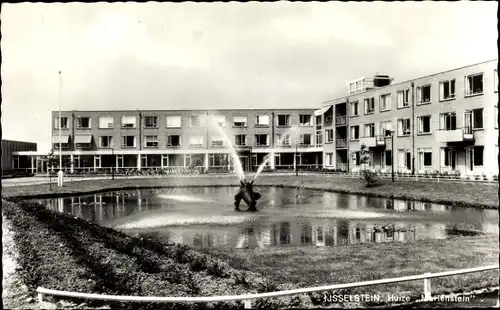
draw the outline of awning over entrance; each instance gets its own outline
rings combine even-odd
[[[77,144],[90,144],[92,140],[92,135],[76,135],[74,138],[74,143]]]
[[[320,116],[324,114],[326,112],[331,108],[334,106],[330,105],[317,110],[315,110],[314,115],[316,116]]]
[[[58,143],[67,144],[69,140],[69,135],[61,135],[59,138],[59,135],[54,135],[56,136],[52,136],[52,143]],[[60,141],[59,139],[60,137]]]

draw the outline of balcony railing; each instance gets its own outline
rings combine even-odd
[[[463,128],[459,128],[452,130],[438,129],[436,132],[436,138],[437,142],[443,142],[441,143],[452,142],[456,142],[473,141],[474,139],[474,135],[471,127],[465,127]]]
[[[344,116],[338,116],[337,115],[336,120],[335,122],[336,126],[341,126],[346,125],[347,121],[346,115],[342,115]]]
[[[360,137],[360,144],[364,144],[365,146],[369,148],[372,147],[385,146],[385,141],[386,137],[383,135],[376,135],[378,136],[370,137]]]
[[[336,148],[339,149],[343,148],[347,148],[347,139],[337,139],[336,142]]]

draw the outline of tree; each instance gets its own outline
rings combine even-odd
[[[362,175],[367,187],[373,186],[376,182],[376,178],[377,174],[371,170],[367,169],[367,166],[370,162],[370,154],[368,150],[367,149],[365,144],[361,144],[360,151],[360,164],[361,162],[363,168],[362,173]]]
[[[51,149],[47,156],[44,156],[43,159],[47,164],[47,170],[49,177],[49,186],[51,191],[52,189],[52,185],[51,183],[52,175],[49,170],[50,169],[57,166],[58,164],[58,160],[56,156],[54,154],[54,149]]]

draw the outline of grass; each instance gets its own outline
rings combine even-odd
[[[305,287],[338,284],[414,275],[429,272],[438,272],[498,264],[499,246],[497,236],[482,236],[480,237],[460,237],[444,240],[428,240],[399,243],[350,245],[326,248],[285,248],[236,251],[232,249],[209,249],[211,254],[227,261],[232,266],[257,272],[277,282],[286,281]],[[498,270],[479,273],[432,279],[432,294],[445,294],[455,292],[465,292],[488,287],[498,286]],[[410,296],[416,300],[423,292],[423,280],[393,284],[372,286],[342,290],[345,294],[380,294],[383,302],[389,293]]]
[[[117,295],[158,296],[217,296],[267,292],[269,287],[280,290],[295,287],[289,284],[278,284],[257,273],[239,270],[230,266],[222,260],[196,251],[186,246],[165,244],[153,238],[135,238],[114,230],[74,217],[49,211],[42,205],[31,202],[14,203],[3,201],[3,213],[12,224],[15,243],[19,252],[20,277],[27,286],[30,293],[34,296],[37,286],[59,290]],[[242,301],[205,304],[175,303],[160,304],[146,303],[107,303],[113,307],[123,309],[150,308],[179,309],[214,308],[212,309],[242,307]],[[305,307],[311,304],[310,299],[303,296],[292,296],[269,300],[262,300],[254,304],[261,308],[290,307]],[[98,306],[103,302],[91,301],[88,306]]]
[[[376,187],[366,187],[360,179],[321,175],[313,176],[309,175],[299,176],[284,176],[262,175],[256,181],[256,186],[284,186],[299,187],[370,196],[411,200],[417,200],[442,204],[488,208],[498,208],[499,203],[498,186],[485,184],[468,184],[445,182],[440,183],[408,180],[398,180],[393,183],[388,179],[380,179]],[[68,182],[61,188],[54,184],[52,192],[47,184],[43,184],[28,186],[22,186],[6,187],[1,190],[4,198],[15,197],[34,198],[53,197],[59,195],[71,195],[111,190],[129,189],[149,187],[198,186],[237,186],[237,178],[214,176],[212,177],[171,177],[144,179],[97,180]]]

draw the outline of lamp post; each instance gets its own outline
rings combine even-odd
[[[295,152],[295,156],[294,160],[295,164],[295,168],[296,176],[298,176],[298,165],[297,161],[298,149],[298,144],[301,142],[297,140],[295,142],[296,149]]]
[[[112,180],[114,180],[114,174],[116,162],[116,158],[114,158],[114,148],[112,145],[112,157],[114,160],[113,159],[112,170]]]
[[[392,160],[391,167],[391,172],[392,182],[394,182],[394,148],[394,130],[391,130],[391,162]]]

